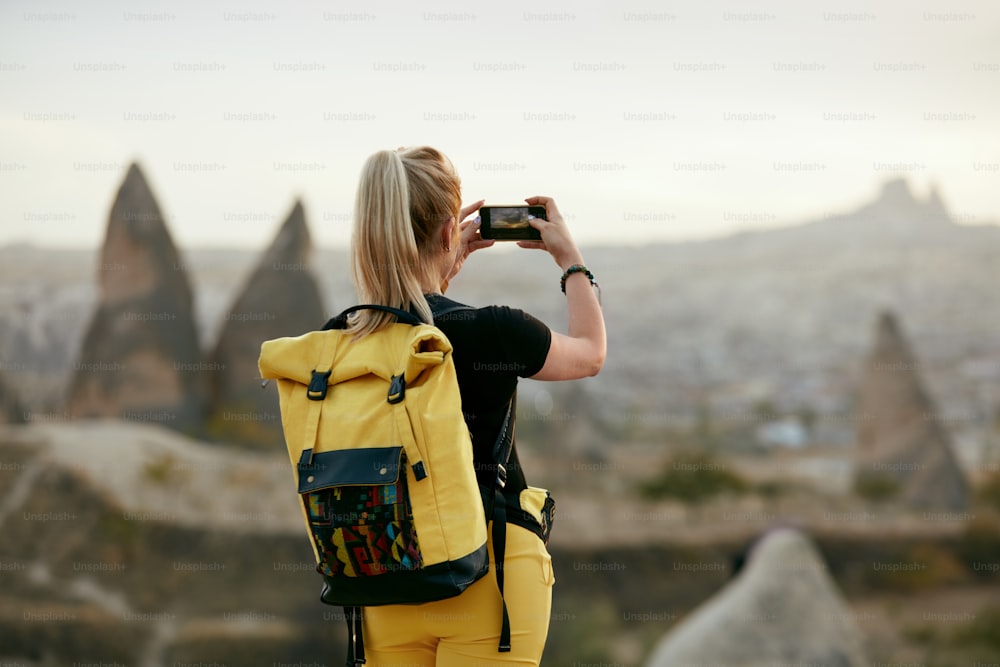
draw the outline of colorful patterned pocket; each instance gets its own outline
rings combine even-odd
[[[299,464],[300,491],[320,559],[317,571],[328,576],[362,577],[422,569],[422,559],[407,490],[405,460],[400,447],[372,450],[346,451],[315,454],[308,465]]]

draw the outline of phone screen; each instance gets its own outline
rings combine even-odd
[[[540,232],[531,226],[529,222],[529,216],[545,219],[545,213],[544,206],[484,206],[480,208],[481,225],[480,232],[482,238],[501,240],[537,240],[541,239]]]

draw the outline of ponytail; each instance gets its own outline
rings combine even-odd
[[[442,224],[452,217],[457,223],[461,204],[460,182],[447,158],[433,148],[423,147],[398,151],[380,151],[371,156],[363,167],[355,203],[351,268],[360,303],[371,303],[415,311],[424,322],[433,323],[433,316],[421,288],[422,282],[434,282],[435,261],[442,250],[436,243]],[[392,324],[396,317],[379,311],[360,311],[348,326],[357,338]]]

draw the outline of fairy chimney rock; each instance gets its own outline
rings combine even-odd
[[[963,510],[967,507],[969,491],[967,482],[954,454],[939,413],[921,381],[920,366],[895,317],[888,311],[879,316],[874,345],[865,368],[858,409],[856,481],[859,485],[877,485],[885,488],[887,494],[895,497],[914,509],[931,510]]]
[[[261,259],[227,315],[208,366],[212,403],[209,430],[213,436],[247,444],[267,446],[282,442],[277,393],[273,386],[261,388],[257,363],[262,342],[273,338],[298,335],[321,327],[325,320],[319,288],[309,268],[312,246],[303,206],[297,201],[272,243]]]
[[[646,663],[647,667],[673,667],[685,665],[725,665],[729,667],[753,667],[778,664],[835,665],[846,667],[867,667],[862,638],[821,557],[807,537],[791,529],[781,529],[767,534],[752,550],[746,565],[723,590],[696,609],[661,639]]]
[[[203,364],[193,314],[193,299],[188,277],[155,198],[139,166],[132,163],[112,205],[98,266],[99,302],[86,333],[70,385],[67,401],[67,413],[74,418],[119,418],[132,421],[153,421],[182,431],[201,427],[204,408]]]

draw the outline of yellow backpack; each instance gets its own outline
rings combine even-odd
[[[295,476],[303,516],[324,583],[321,598],[324,603],[345,606],[351,643],[349,659],[364,661],[359,606],[424,603],[456,596],[488,572],[489,567],[484,499],[476,480],[470,435],[464,419],[451,346],[443,332],[406,311],[380,306],[354,306],[330,321],[323,330],[263,342],[259,362],[261,378],[277,380],[284,437]],[[348,313],[365,308],[392,312],[399,321],[356,342],[343,329]],[[505,607],[500,651],[509,650],[509,624]],[[509,442],[510,410],[497,444]]]

